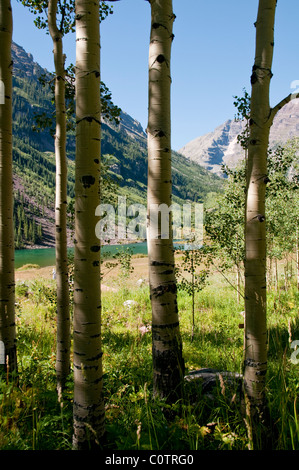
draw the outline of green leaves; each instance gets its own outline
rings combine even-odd
[[[207,210],[205,214],[205,228],[210,246],[214,253],[220,255],[221,261],[225,268],[232,263],[237,265],[243,261],[245,255],[244,248],[244,228],[245,186],[245,167],[243,163],[240,167],[232,170],[225,166],[224,170],[228,177],[225,187],[224,193],[218,197],[216,206],[211,210]]]
[[[264,181],[266,185],[266,213],[267,235],[267,246],[268,256],[281,259],[286,253],[290,252],[295,248],[296,240],[296,234],[299,218],[299,179],[298,156],[298,142],[295,140],[290,142],[285,148],[279,146],[268,151],[268,173],[265,177]],[[245,162],[239,168],[231,169],[223,166],[223,170],[227,177],[224,193],[217,198],[217,203],[212,210],[207,210],[205,216],[205,229],[211,248],[221,259],[222,267],[226,268],[232,263],[239,265],[244,260],[244,223],[246,176]]]
[[[71,32],[75,32],[75,0],[58,0],[57,5],[57,27],[63,36]],[[48,29],[48,20],[47,16],[48,12],[48,0],[19,0],[25,7],[29,8],[30,12],[35,15],[34,23],[38,29]],[[112,7],[108,6],[105,1],[100,2],[99,17],[99,21],[102,22],[108,15],[113,13]]]
[[[178,282],[177,285],[178,289],[182,290],[188,293],[188,295],[192,295],[196,292],[198,292],[204,288],[206,284],[209,273],[209,271],[205,249],[202,248],[197,250],[184,250],[183,255],[182,262],[180,267],[177,271],[177,278]]]
[[[238,120],[242,120],[244,119],[249,120],[250,116],[250,106],[251,100],[250,96],[244,87],[243,90],[244,96],[242,97],[234,96],[235,101],[233,103],[234,105],[237,109],[237,114],[235,115],[235,119]]]
[[[37,131],[44,129],[49,129],[52,136],[55,134],[55,107],[54,109],[55,102],[55,73],[48,73],[40,76],[39,81],[43,87],[49,86],[51,93],[51,100],[53,108],[35,114],[35,121],[34,130]],[[66,68],[65,87],[66,114],[67,120],[67,132],[75,130],[75,66],[71,64]],[[120,120],[121,109],[112,102],[112,95],[109,89],[104,82],[101,82],[100,87],[101,97],[102,117],[109,122],[113,122],[117,125],[119,124]]]
[[[244,87],[243,91],[244,95],[243,97],[234,96],[235,101],[233,103],[237,109],[237,113],[235,116],[235,120],[241,121],[245,121],[245,127],[242,133],[237,136],[237,139],[241,146],[246,150],[248,146],[249,136],[249,131],[250,111],[251,99],[248,93]]]
[[[268,157],[268,174],[269,182],[266,189],[266,207],[268,246],[268,250],[269,256],[274,257],[281,258],[287,253],[293,251],[296,245],[296,233],[298,229],[299,213],[299,187],[298,148],[298,144],[297,140],[293,140],[285,148],[279,147],[269,152]]]

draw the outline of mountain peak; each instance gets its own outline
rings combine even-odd
[[[39,76],[47,72],[47,70],[42,68],[38,63],[34,61],[32,54],[25,51],[25,49],[14,42],[12,42],[12,49],[11,47],[13,65],[15,74],[21,77],[25,77],[37,80]]]
[[[125,130],[127,134],[134,138],[146,138],[147,137],[140,122],[133,118],[128,114],[122,111],[121,114],[120,129],[121,129]]]
[[[221,168],[223,164],[233,167],[244,157],[244,152],[237,140],[237,136],[241,133],[244,128],[244,122],[233,120],[227,120],[226,122],[218,126],[211,132],[192,140],[178,151],[187,158],[199,164],[213,173],[223,176]],[[299,135],[299,99],[291,101],[278,112],[273,122],[270,132],[270,148],[278,144],[283,145],[292,138]]]

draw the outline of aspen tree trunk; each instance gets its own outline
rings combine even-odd
[[[265,210],[265,197],[267,169],[267,154],[270,128],[272,123],[270,119],[271,113],[269,101],[269,96],[274,40],[274,25],[276,0],[260,0],[256,25],[256,48],[255,59],[251,79],[252,88],[251,101],[250,134],[248,150],[247,190],[246,211],[245,242],[246,247],[245,264],[245,313],[246,317],[244,378],[246,393],[253,407],[257,407],[259,411],[264,407],[265,394],[265,379],[267,368],[267,337],[266,314],[266,233]]]
[[[5,364],[0,364],[5,370],[8,366],[10,372],[17,370],[16,338],[15,323],[15,289],[14,266],[14,241],[13,218],[13,185],[12,162],[12,69],[11,48],[13,24],[12,21],[12,10],[10,0],[2,0],[0,3],[0,42],[1,46],[0,57],[0,69],[1,91],[5,93],[1,98],[0,103],[0,332],[1,350],[4,351],[4,360]]]
[[[104,407],[102,395],[102,374],[100,267],[100,240],[96,239],[95,228],[96,224],[95,211],[99,203],[100,179],[101,130],[100,126],[101,114],[100,89],[100,39],[99,16],[99,0],[76,0],[76,169],[75,198],[75,241],[74,298],[74,413],[74,426],[73,445],[75,449],[83,449],[89,446],[95,446],[99,444],[104,433]]]
[[[170,91],[171,79],[170,72],[171,46],[173,38],[172,29],[174,18],[171,0],[150,0],[151,8],[151,29],[149,53],[149,102],[148,125],[147,131],[148,137],[148,245],[150,291],[152,309],[152,342],[154,395],[172,400],[181,396],[181,387],[184,369],[177,303],[177,290],[174,269],[174,256],[171,223],[171,216],[169,220],[169,238],[162,238],[161,223],[161,218],[156,228],[153,221],[158,219],[158,206],[164,204],[169,208],[171,204],[171,135],[170,112]],[[158,236],[153,239],[153,231],[157,228]]]
[[[297,287],[299,290],[299,230],[297,226],[296,233],[296,263],[297,281]]]
[[[278,267],[278,261],[276,257],[275,259],[275,287],[276,293],[279,289],[279,284]]]
[[[272,280],[273,278],[272,273],[273,275],[273,258],[274,257],[270,256],[269,261],[269,280],[268,284],[270,288],[272,288],[272,284],[273,284]]]
[[[275,116],[280,109],[293,99],[299,99],[299,93],[290,94],[271,109],[269,101],[270,82],[272,77],[272,66],[274,43],[274,26],[277,0],[259,0],[258,12],[256,26],[256,42],[255,61],[252,72],[251,81],[252,88],[251,93],[250,130],[248,149],[247,182],[246,195],[245,248],[245,322],[246,326],[245,337],[244,383],[246,393],[252,408],[257,410],[257,415],[261,415],[265,402],[265,380],[267,369],[266,281],[266,236],[265,213],[265,196],[267,179],[267,154],[270,130]],[[276,260],[276,288],[278,288],[277,259]]]
[[[269,95],[274,43],[274,27],[276,4],[276,0],[260,0],[258,10],[256,26],[256,44],[255,59],[251,79],[252,90],[251,97],[250,132],[248,152],[247,187],[245,233],[245,337],[244,383],[247,402],[248,419],[253,432],[254,446],[259,446],[258,439],[265,439],[263,445],[267,446],[268,433],[267,428],[268,412],[266,404],[265,387],[267,368],[267,324],[266,320],[267,312],[266,273],[266,236],[265,197],[267,178],[267,154],[270,128],[276,113],[287,101],[289,97],[273,109],[270,108]],[[265,424],[262,428],[256,424]]]
[[[238,263],[237,262],[236,269],[236,276],[237,292],[237,302],[239,305],[240,301],[240,268]]]
[[[57,392],[60,397],[70,370],[70,320],[68,270],[67,247],[67,168],[66,145],[66,122],[65,99],[65,69],[63,49],[63,36],[57,27],[57,0],[49,0],[48,5],[48,24],[49,30],[53,43],[53,47],[55,71],[55,99],[56,121],[55,144],[56,172],[56,191],[55,214],[56,236],[56,272],[57,294],[57,335],[56,358]]]
[[[194,276],[194,252],[192,249],[191,258],[191,272],[192,294],[192,327],[191,342],[192,342],[194,338],[195,320],[195,295]]]

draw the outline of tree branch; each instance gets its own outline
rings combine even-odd
[[[299,98],[299,93],[290,93],[290,94],[278,103],[275,107],[271,109],[270,116],[271,123],[273,122],[274,118],[278,112],[280,110],[288,103],[292,100],[295,99]]]
[[[61,39],[62,35],[57,26],[57,0],[49,0],[48,3],[48,26],[51,37],[54,42],[60,39]]]

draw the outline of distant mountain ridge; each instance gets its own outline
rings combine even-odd
[[[241,121],[229,120],[219,126],[211,132],[190,141],[178,151],[187,158],[197,163],[213,173],[222,176],[221,165],[226,164],[232,167],[236,165],[238,161],[243,158],[244,152],[237,140],[237,136],[242,132],[244,125]],[[270,131],[270,146],[272,147],[278,144],[284,145],[290,139],[299,135],[299,99],[290,102],[286,105],[277,113]]]
[[[14,73],[20,76],[38,80],[39,76],[43,73],[47,73],[47,70],[41,67],[38,63],[34,61],[32,54],[25,51],[23,47],[20,46],[13,42],[12,43],[12,48],[11,48]]]

